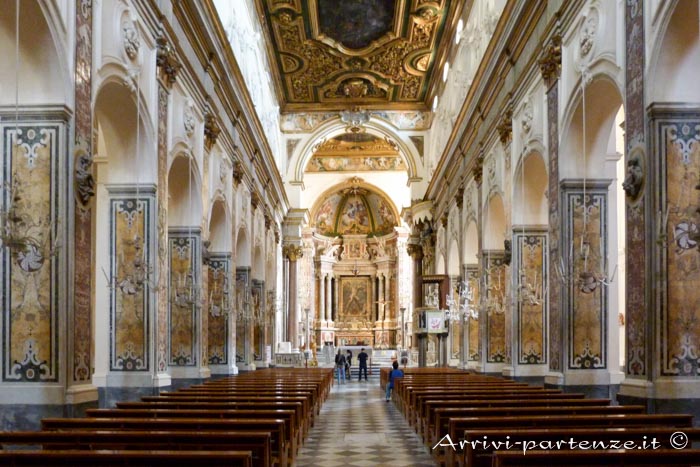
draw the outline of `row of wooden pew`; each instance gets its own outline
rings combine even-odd
[[[85,418],[47,418],[42,420],[42,430],[34,432],[0,432],[0,466],[42,465],[109,466],[269,466],[286,467],[293,464],[299,448],[311,428],[323,402],[328,397],[333,381],[332,369],[309,369],[269,369],[211,381],[171,392],[162,392],[157,396],[142,397],[140,402],[121,402],[113,409],[87,409]]]
[[[479,466],[592,465],[700,465],[700,450],[692,447],[700,444],[700,428],[693,428],[693,416],[683,414],[647,414],[644,406],[630,405],[612,405],[610,400],[586,398],[581,393],[565,393],[558,389],[548,389],[498,377],[473,374],[449,368],[406,369],[404,377],[396,380],[393,395],[394,402],[427,446],[438,465],[470,467]],[[381,380],[386,381],[387,371]]]

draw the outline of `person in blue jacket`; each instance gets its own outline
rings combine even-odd
[[[399,363],[395,360],[392,365],[393,368],[389,375],[389,381],[386,387],[386,402],[389,402],[391,396],[391,392],[394,387],[394,382],[396,378],[402,378],[404,375],[403,371],[399,367]]]

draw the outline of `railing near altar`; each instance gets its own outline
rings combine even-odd
[[[304,367],[305,363],[304,353],[275,353],[275,367]]]

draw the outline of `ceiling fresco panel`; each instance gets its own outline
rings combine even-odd
[[[433,1],[417,0],[313,0],[305,1],[256,0],[268,33],[268,50],[272,60],[283,111],[334,110],[360,105],[372,108],[427,110],[429,85],[436,79],[434,65],[438,61],[437,50],[446,26],[457,13],[456,0]]]

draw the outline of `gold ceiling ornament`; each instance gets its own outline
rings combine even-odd
[[[416,109],[427,110],[431,84],[439,77],[435,77],[435,64],[440,62],[439,54],[448,54],[449,46],[438,52],[437,48],[447,27],[451,28],[462,8],[461,2],[450,0],[425,1],[421,0],[367,0],[363,2],[338,2],[334,0],[310,0],[306,2],[295,0],[256,0],[258,12],[264,18],[269,34],[268,52],[272,62],[283,111],[328,110],[346,107],[348,101],[378,108]]]

